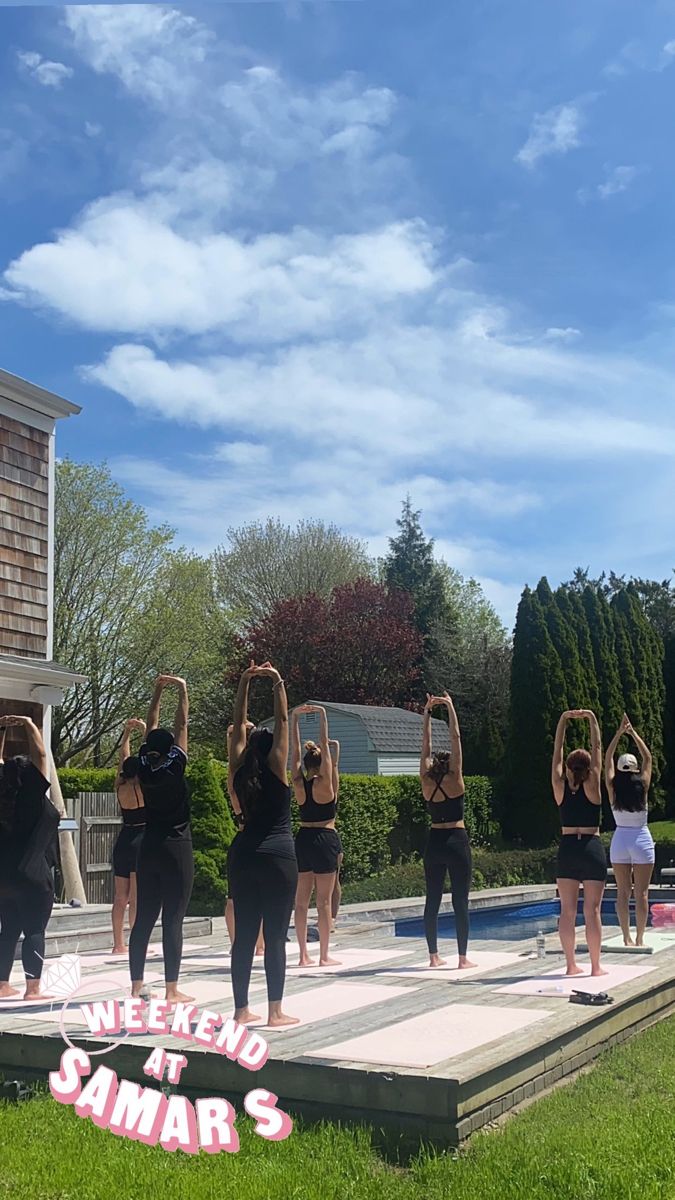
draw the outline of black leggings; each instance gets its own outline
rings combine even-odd
[[[256,852],[233,843],[229,866],[230,889],[234,905],[235,935],[231,958],[231,967],[235,1009],[240,1010],[248,1007],[248,994],[255,947],[262,919],[265,948],[264,961],[269,1003],[280,1002],[283,997],[286,967],[286,940],[295,898],[298,876],[297,860],[278,855]]]
[[[467,832],[464,828],[438,829],[431,828],[424,854],[424,866],[426,882],[426,902],[424,912],[425,934],[430,954],[438,953],[437,936],[438,916],[443,894],[446,872],[450,875],[452,903],[456,929],[459,957],[465,957],[467,949],[469,932],[469,896],[472,868],[471,849]]]
[[[23,932],[22,961],[26,979],[40,979],[45,955],[45,931],[51,914],[54,901],[53,889],[42,890],[18,887],[15,891],[8,891],[0,896],[0,983],[9,980],[19,938]]]
[[[157,842],[144,840],[141,846],[137,869],[137,911],[129,942],[130,973],[132,981],[142,981],[150,937],[161,911],[165,982],[174,984],[178,979],[182,955],[183,935],[183,922],[192,892],[194,873],[193,845],[191,840],[170,837]]]

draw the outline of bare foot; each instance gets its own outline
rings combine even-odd
[[[342,964],[340,962],[329,957],[324,959],[320,959],[319,966],[338,966]]]
[[[447,965],[446,960],[441,959],[438,954],[431,954],[430,957],[429,968],[435,968],[442,967]]]
[[[264,947],[265,946],[261,947],[256,946],[255,953],[255,957],[260,957],[264,955]]]
[[[566,972],[566,976],[578,976],[584,974],[583,968],[575,964],[567,967]]]
[[[269,1016],[267,1024],[269,1028],[275,1028],[294,1025],[299,1023],[300,1019],[298,1018],[288,1016],[282,1012],[273,1017]]]
[[[235,1011],[234,1020],[241,1025],[246,1025],[250,1023],[258,1022],[262,1022],[262,1016],[251,1012],[248,1008],[238,1011]]]
[[[298,964],[299,967],[311,967],[316,965],[315,959],[313,961],[308,955],[304,955],[300,957]]]
[[[39,990],[28,990],[28,988],[22,998],[25,1001],[35,1001],[33,1000],[50,1001],[57,998],[53,995],[48,993],[44,993]]]
[[[624,947],[633,947],[642,943],[638,942],[635,942],[629,937],[628,939],[624,938]]]
[[[0,999],[8,999],[17,998],[20,994],[19,990],[13,987],[7,982],[0,984]]]
[[[116,956],[119,955],[125,955],[128,953],[128,949],[123,946],[121,947],[113,947],[111,954]]]
[[[458,969],[469,969],[478,966],[465,957],[460,957],[458,963]]]
[[[179,991],[169,994],[168,988],[167,990],[165,998],[168,1003],[172,1004],[193,1002],[196,997],[185,994]]]
[[[606,976],[608,973],[608,971],[599,966],[591,969],[591,977],[597,977]]]
[[[644,948],[644,941],[641,939],[639,939],[633,944],[637,947]]]

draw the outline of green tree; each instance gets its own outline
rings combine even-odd
[[[505,834],[531,845],[546,845],[552,840],[558,829],[558,820],[550,783],[551,763],[555,729],[559,716],[565,708],[565,682],[560,658],[549,634],[543,610],[538,595],[526,587],[519,604],[515,627],[511,679],[510,723],[502,808],[502,826]]]
[[[612,738],[620,722],[624,707],[622,685],[617,658],[614,627],[607,599],[603,592],[588,585],[583,591],[581,599],[587,619],[595,666],[596,677],[600,699],[600,711],[598,715],[605,745]]]
[[[303,520],[294,528],[274,517],[263,522],[254,522],[228,530],[228,545],[219,547],[213,557],[219,598],[224,607],[236,613],[245,624],[257,625],[282,601],[311,594],[327,599],[335,588],[362,578],[374,578],[375,567],[364,542],[347,535],[334,525],[317,520]]]
[[[575,630],[564,614],[560,605],[555,599],[547,579],[543,577],[537,586],[536,593],[542,608],[548,631],[559,658],[565,682],[565,702],[563,707],[570,708],[582,707],[581,698],[584,691],[584,682],[579,658],[578,645]]]
[[[578,661],[581,675],[578,700],[572,703],[573,707],[588,708],[596,714],[602,724],[602,710],[591,637],[587,619],[580,594],[576,591],[572,591],[560,586],[554,594],[555,601],[559,608],[567,625],[573,632],[576,640]]]
[[[439,625],[449,618],[449,606],[443,574],[434,558],[434,540],[426,538],[420,522],[421,512],[413,510],[409,495],[403,503],[401,516],[397,521],[399,532],[396,537],[389,539],[389,553],[384,561],[383,568],[384,580],[390,589],[408,592],[413,599],[415,625],[422,636],[427,654],[432,648]]]
[[[207,756],[191,760],[188,777],[191,803],[191,820],[195,867],[195,878],[190,905],[190,913],[198,915],[222,915],[227,895],[226,871],[227,851],[235,835],[235,827],[213,760]]]
[[[63,704],[53,711],[52,744],[56,763],[79,762],[102,767],[113,759],[124,720],[131,715],[144,715],[156,673],[167,670],[193,679],[192,718],[197,727],[208,722],[204,712],[224,672],[228,635],[227,620],[216,602],[211,562],[188,552],[172,550],[173,531],[167,526],[151,527],[144,510],[127,498],[105,465],[79,464],[64,459],[56,470],[54,658],[86,676],[88,681],[67,693]]]

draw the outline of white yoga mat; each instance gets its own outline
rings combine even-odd
[[[461,982],[522,961],[516,953],[484,951],[470,951],[468,958],[477,965],[471,968],[459,969],[456,965],[456,958],[450,959],[445,967],[431,968],[427,962],[419,962],[409,966],[399,964],[391,967],[383,967],[377,970],[377,975],[419,979],[426,981],[435,979],[447,982]]]
[[[552,1012],[472,1005],[452,1004],[361,1036],[306,1052],[306,1056],[318,1059],[337,1059],[350,1062],[422,1069],[432,1067],[476,1048],[507,1037],[550,1016]]]
[[[374,984],[361,984],[337,982],[326,986],[286,996],[283,1006],[288,1015],[301,1018],[298,1025],[273,1029],[269,1029],[265,1026],[267,1032],[275,1036],[312,1023],[326,1020],[376,1004],[385,1005],[395,998],[409,991],[407,988]]]
[[[573,990],[595,993],[610,992],[617,987],[630,982],[653,971],[654,967],[645,963],[626,965],[609,965],[605,968],[608,972],[606,976],[591,977],[589,965],[584,966],[584,974],[568,977],[562,969],[493,989],[495,993],[508,995],[557,996],[567,999]]]
[[[650,930],[645,931],[644,940],[646,948],[632,947],[624,947],[622,934],[615,935],[603,941],[603,948],[612,953],[619,953],[631,956],[639,957],[645,952],[645,948],[653,953],[657,953],[667,949],[675,949],[675,929],[672,933],[665,930]]]

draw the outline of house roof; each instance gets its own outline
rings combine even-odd
[[[394,707],[381,707],[353,704],[334,703],[329,701],[309,701],[318,704],[330,711],[335,710],[361,719],[376,751],[380,753],[421,754],[422,736],[423,719],[421,714]],[[432,717],[432,742],[434,750],[450,751],[450,739],[447,723]]]
[[[61,397],[4,370],[0,370],[0,395],[42,415],[54,419],[66,418],[72,415],[77,415],[81,411],[80,407]]]
[[[11,680],[36,686],[46,686],[67,688],[79,683],[86,682],[88,677],[72,672],[66,667],[53,661],[26,657],[12,656],[0,654],[0,679]]]

